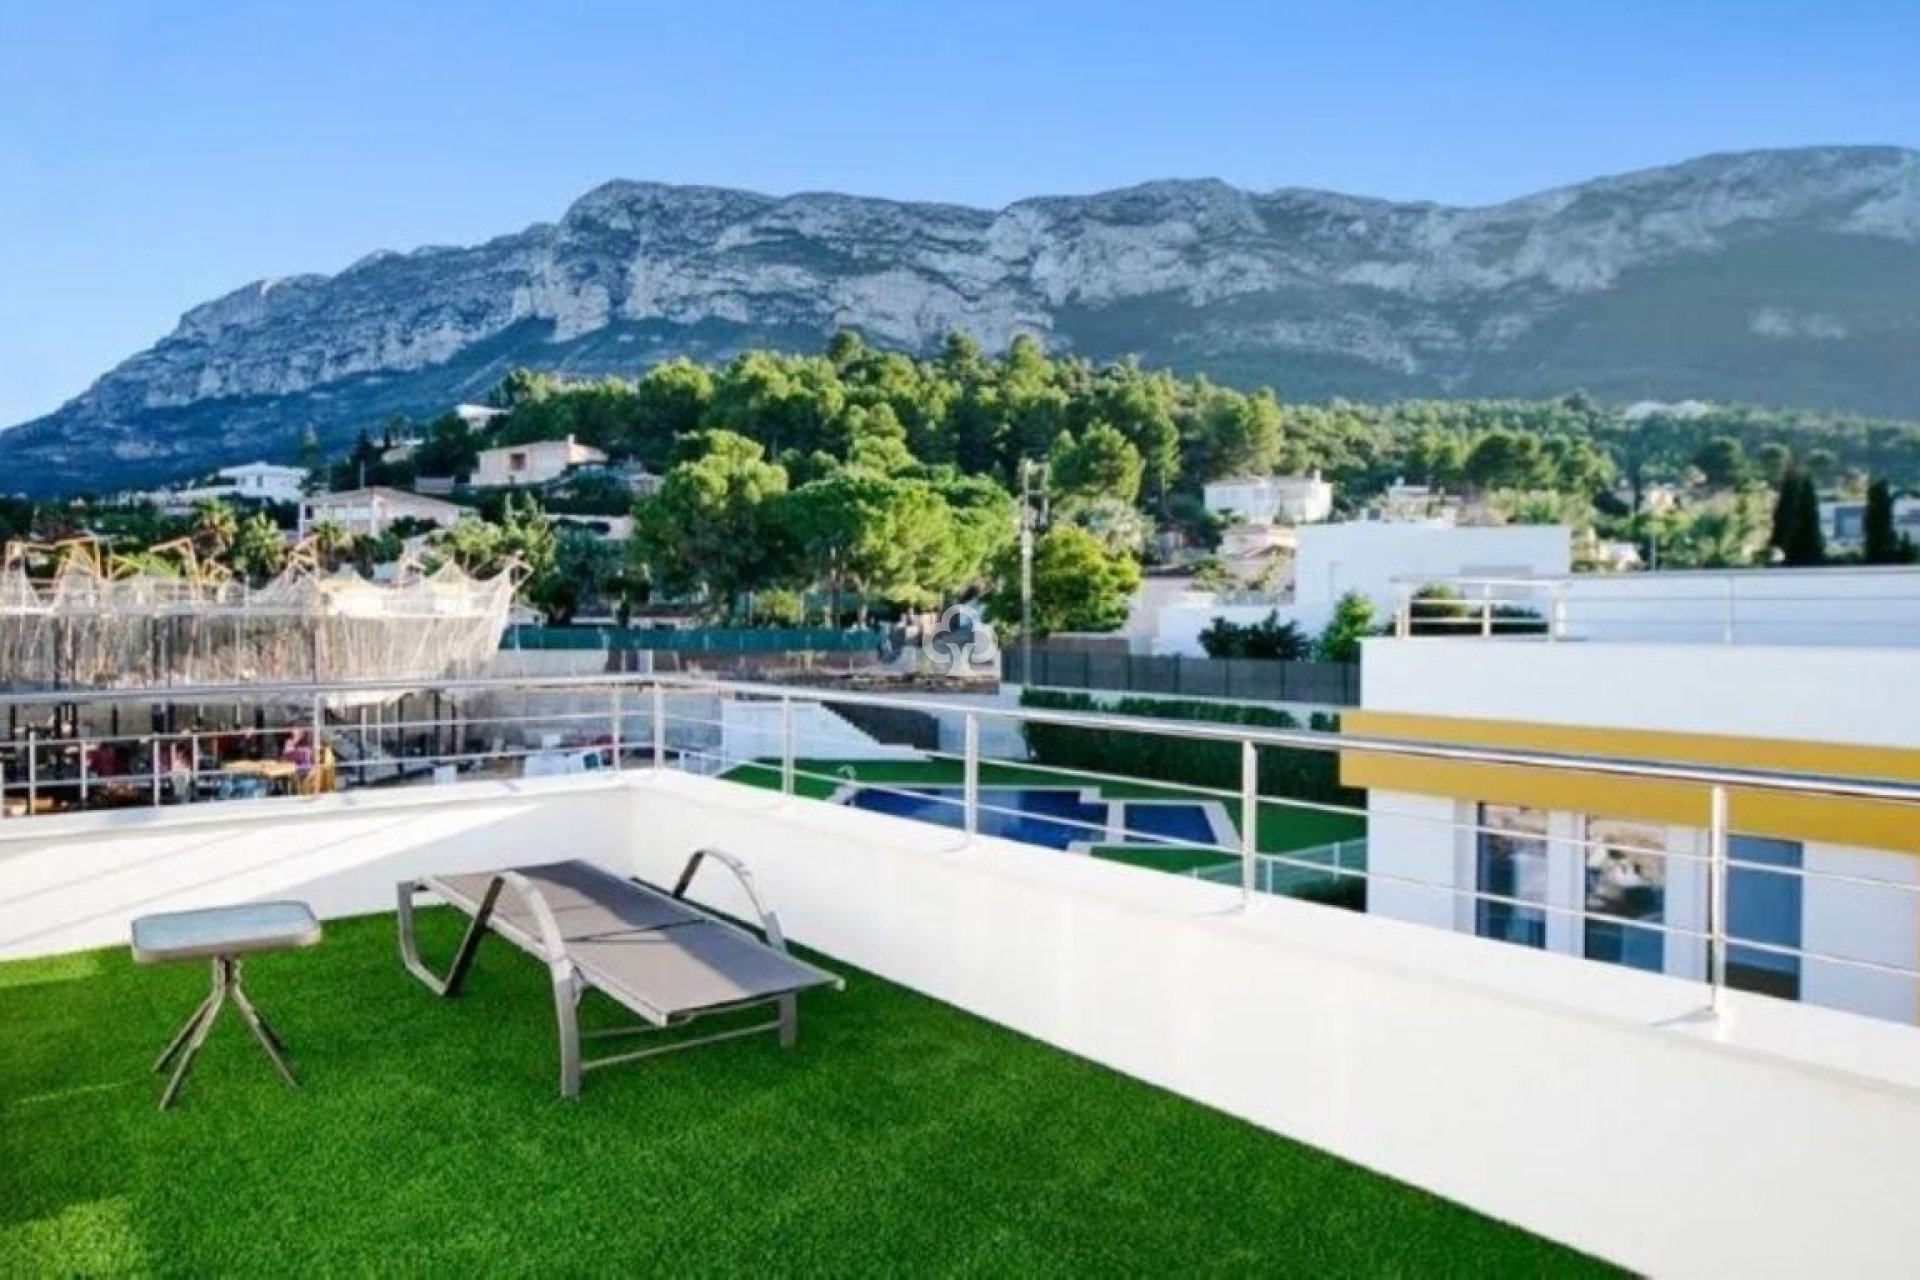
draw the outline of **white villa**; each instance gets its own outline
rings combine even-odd
[[[1204,488],[1204,505],[1209,512],[1238,519],[1250,524],[1309,524],[1327,520],[1332,514],[1333,488],[1316,470],[1305,476],[1239,476],[1208,482]]]
[[[469,507],[402,490],[377,486],[341,492],[312,495],[301,503],[299,531],[303,537],[316,523],[333,523],[353,536],[378,536],[400,519],[412,519],[444,528],[473,513]]]
[[[258,461],[218,469],[215,483],[132,495],[171,513],[185,512],[201,501],[215,501],[287,504],[300,502],[310,473],[304,468],[278,465]]]
[[[562,440],[549,440],[497,447],[481,451],[470,482],[476,488],[495,488],[542,485],[558,478],[575,466],[605,463],[608,456],[599,449],[578,443],[571,435]]]

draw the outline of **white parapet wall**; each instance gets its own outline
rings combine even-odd
[[[0,821],[0,960],[125,944],[132,919],[143,914],[228,903],[289,898],[308,902],[324,918],[391,910],[398,881],[429,872],[475,870],[574,857],[620,866],[626,857],[627,793],[614,774],[402,789]]]
[[[922,824],[670,773],[635,781],[635,868],[652,880],[670,876],[693,847],[714,844],[744,857],[790,933],[806,945],[1004,1025],[1639,1271],[1670,1276],[1913,1275],[1919,1267],[1920,1033],[1833,1012],[1741,996],[1729,1021],[1701,1021],[1701,986],[1273,897],[1244,908],[1231,888],[946,831],[931,847]],[[695,889],[724,910],[746,906],[718,874]]]
[[[793,750],[796,757],[841,760],[922,760],[925,754],[910,747],[882,743],[817,702],[798,700],[791,703]],[[749,701],[726,698],[719,703],[721,727],[721,753],[726,764],[783,756],[786,733],[787,704],[777,701]]]

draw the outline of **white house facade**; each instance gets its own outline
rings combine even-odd
[[[480,451],[470,482],[474,487],[493,488],[542,485],[557,479],[576,466],[605,463],[608,457],[603,451],[577,442],[571,435],[562,440],[549,440],[504,446]]]

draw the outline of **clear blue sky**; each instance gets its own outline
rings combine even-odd
[[[1366,194],[1474,203],[1715,150],[1830,142],[1920,143],[1920,3],[1643,0],[1214,2],[781,2],[442,3],[414,0],[207,3],[185,0],[0,0],[0,425],[50,410],[112,364],[164,335],[185,308],[261,276],[336,270],[374,248],[474,241],[558,216],[574,196],[612,176],[723,184],[776,192],[817,189],[996,205],[1030,194],[1092,191],[1165,176],[1217,176],[1252,189],[1304,184]]]

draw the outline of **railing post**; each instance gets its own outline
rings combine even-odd
[[[968,711],[964,721],[963,766],[963,811],[965,832],[970,838],[978,833],[979,774],[979,726],[977,713]]]
[[[1480,632],[1483,639],[1492,636],[1492,627],[1493,605],[1491,594],[1491,587],[1483,585],[1482,590]]]
[[[79,754],[78,756],[79,780],[78,787],[80,808],[85,809],[89,796],[89,751],[85,740],[80,740],[77,744]]]
[[[622,769],[622,709],[621,686],[615,683],[610,690],[610,735],[612,756],[611,767],[616,773]]]
[[[310,793],[316,795],[321,794],[321,784],[324,777],[322,746],[324,723],[324,696],[316,693],[313,698],[311,708],[310,775]],[[190,781],[188,789],[190,794],[197,785],[197,763],[194,779]]]
[[[202,770],[201,749],[198,732],[189,731],[189,759],[191,773],[185,801],[191,803],[197,801],[198,786]],[[317,769],[319,760],[319,747],[316,739],[314,754]]]
[[[663,770],[666,766],[666,730],[665,687],[656,679],[652,689],[652,743],[653,765],[656,770]]]
[[[1414,594],[1412,588],[1405,584],[1397,584],[1396,589],[1399,598],[1396,606],[1394,622],[1394,634],[1396,638],[1405,639],[1411,634],[1411,617]]]
[[[1258,748],[1251,739],[1242,739],[1241,754],[1240,854],[1242,862],[1242,878],[1243,898],[1249,905],[1256,890],[1257,862],[1258,782]]]
[[[781,762],[781,781],[783,794],[791,796],[795,789],[795,753],[793,707],[791,695],[783,695],[781,701],[782,741]]]
[[[1556,583],[1553,589],[1549,630],[1549,641],[1557,641],[1564,637],[1567,617],[1566,583]]]
[[[1717,1017],[1722,1012],[1727,976],[1728,928],[1728,797],[1723,784],[1711,787],[1708,835],[1709,925],[1708,932],[1709,956],[1710,1008]]]
[[[162,762],[161,758],[163,735],[155,734],[152,740],[152,747],[150,751],[150,778],[151,800],[153,807],[160,807],[162,803]]]
[[[37,731],[30,728],[27,739],[27,793],[28,799],[27,816],[37,815]]]
[[[1736,581],[1733,575],[1727,574],[1723,580],[1725,584],[1725,607],[1722,624],[1722,643],[1730,645],[1734,642],[1736,631]]]

